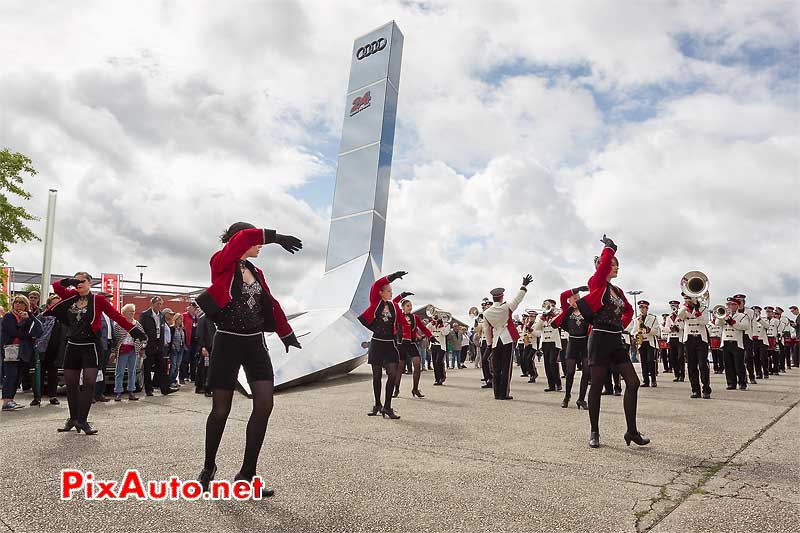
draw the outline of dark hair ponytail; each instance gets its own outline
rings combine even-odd
[[[229,227],[220,237],[221,243],[226,243],[237,233],[242,230],[247,229],[252,229],[256,227],[250,223],[242,222],[236,222]]]

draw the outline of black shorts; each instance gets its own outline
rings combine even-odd
[[[368,364],[381,366],[392,363],[399,363],[400,355],[394,340],[385,340],[373,338],[370,343],[368,354]]]
[[[415,343],[407,340],[403,340],[398,347],[399,351],[399,356],[401,360],[406,360],[411,359],[415,357],[420,357],[419,352]]]
[[[630,354],[628,345],[623,342],[621,333],[610,333],[593,330],[589,336],[588,345],[588,358],[590,366],[600,365],[605,366],[614,366],[626,363],[630,363]]]
[[[102,354],[102,348],[99,342],[86,342],[82,343],[67,341],[64,357],[64,369],[78,370],[86,368],[98,368],[100,359],[99,354]]]
[[[566,359],[581,360],[587,357],[588,353],[587,349],[588,341],[588,337],[578,338],[570,337],[568,343],[566,354]]]
[[[216,389],[235,390],[238,379],[240,367],[244,368],[248,383],[259,381],[274,381],[274,372],[270,356],[264,340],[263,333],[247,334],[239,334],[220,331],[216,331],[209,366],[209,389]]]

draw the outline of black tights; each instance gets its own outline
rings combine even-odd
[[[418,387],[421,373],[420,366],[420,357],[416,356],[411,358],[413,370],[413,391],[418,391]],[[402,372],[398,371],[401,370],[398,368],[395,373],[396,375],[396,381],[395,390],[399,391],[400,386],[402,377]],[[406,362],[404,366],[409,365]]]
[[[395,387],[398,364],[395,362],[386,364],[387,380],[385,388],[385,404],[382,405],[387,409],[391,408],[392,393]],[[373,389],[375,401],[375,405],[381,405],[381,397],[383,366],[378,364],[372,364],[373,382]]]
[[[81,390],[80,381],[81,369],[64,369],[64,377],[67,390],[67,397],[70,416],[70,419],[77,422],[87,422],[88,416],[94,395],[97,373],[97,368],[85,368],[83,371],[83,384]]]
[[[565,398],[570,398],[575,374],[576,373],[577,359],[568,358],[566,364],[567,368],[566,375]],[[582,364],[582,374],[579,389],[579,400],[584,400],[585,399],[589,381],[589,370],[588,359],[584,357]]]
[[[250,382],[252,393],[253,408],[246,429],[246,440],[244,456],[240,471],[241,475],[247,478],[255,476],[258,459],[264,440],[269,418],[273,408],[273,381],[261,381]],[[212,408],[207,420],[205,446],[205,468],[213,470],[217,453],[231,408],[234,391],[225,389],[214,389]]]
[[[638,389],[640,385],[640,381],[632,364],[628,362],[622,364],[617,367],[626,384],[623,400],[624,409],[628,432],[637,433],[636,416]],[[591,370],[591,383],[588,401],[591,431],[599,433],[599,418],[601,395],[608,369],[607,365],[592,365]]]

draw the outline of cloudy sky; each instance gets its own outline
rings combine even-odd
[[[798,6],[790,1],[672,2],[476,2],[430,1],[29,2],[1,0],[0,145],[30,155],[40,175],[29,183],[31,212],[45,215],[48,188],[59,189],[54,272],[122,272],[126,278],[137,278],[136,263],[148,264],[146,277],[168,282],[207,284],[208,262],[222,228],[239,219],[302,237],[306,247],[296,256],[266,247],[258,263],[267,270],[273,290],[291,311],[303,308],[307,287],[323,270],[352,40],[394,18],[405,36],[384,271],[409,270],[402,287],[462,315],[494,286],[516,287],[525,272],[535,275],[527,307],[587,280],[603,232],[618,241],[623,289],[640,289],[659,305],[679,294],[679,277],[692,268],[709,273],[713,301],[744,291],[754,304],[791,304],[800,300],[800,254],[797,250],[800,202],[800,113],[798,107]],[[41,242],[14,247],[6,262],[22,271],[41,268]]]

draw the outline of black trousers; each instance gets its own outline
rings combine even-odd
[[[752,351],[753,350],[754,361],[756,368],[756,374],[758,378],[768,378],[770,371],[770,361],[766,345],[764,343],[761,339],[753,339]]]
[[[745,364],[747,373],[751,381],[755,381],[756,376],[753,349],[753,343],[751,339],[748,335],[744,334],[743,338],[745,346]]]
[[[665,373],[671,371],[672,367],[669,356],[669,349],[659,349],[660,354],[662,361],[663,368]]]
[[[481,367],[483,376],[486,383],[492,383],[492,370],[489,363],[489,358],[491,351],[486,342],[482,340],[481,347]]]
[[[791,355],[789,350],[785,343],[779,343],[778,345],[780,350],[781,362],[781,370],[785,370],[787,368],[792,369]]]
[[[459,366],[463,366],[467,359],[469,348],[469,346],[462,346],[460,351],[459,362]]]
[[[520,359],[520,368],[523,376],[528,376],[530,367],[530,358],[532,350],[531,345],[527,345],[522,348]]]
[[[716,349],[711,349],[712,358],[713,364],[713,368],[715,372],[720,372],[724,371],[724,364],[721,347]]]
[[[791,348],[791,354],[792,364],[796,367],[800,367],[800,345],[794,344]]]
[[[542,350],[545,360],[545,371],[548,382],[548,387],[554,390],[562,389],[562,385],[559,371],[558,358],[560,343],[556,344],[555,342],[544,342],[542,345]]]
[[[494,395],[495,399],[504,399],[508,397],[510,392],[510,385],[513,367],[513,343],[503,344],[499,338],[492,354],[492,364],[494,376],[493,385]]]
[[[725,367],[726,380],[728,387],[734,387],[738,385],[746,388],[747,384],[744,358],[745,354],[744,349],[739,347],[735,341],[725,341],[722,348]]]
[[[774,349],[767,348],[767,353],[770,360],[770,366],[772,374],[777,375],[780,371],[780,353],[777,347]]]
[[[654,384],[656,383],[656,371],[655,350],[648,342],[643,342],[639,347],[639,355],[641,363],[644,384],[649,386],[651,379]],[[677,372],[677,370],[674,366],[672,371]]]
[[[711,394],[710,379],[708,361],[708,344],[698,335],[689,335],[685,344],[685,348],[688,366],[688,372],[692,390],[693,393]]]
[[[56,398],[57,396],[58,378],[58,368],[56,358],[55,356],[48,357],[48,353],[40,353],[41,370],[39,388],[41,397]],[[46,380],[46,387],[45,384],[45,378]]]
[[[147,354],[143,362],[144,387],[146,393],[152,393],[155,387],[159,388],[163,395],[169,388],[169,377],[167,373],[167,361],[160,352],[153,354]],[[155,374],[154,378],[151,374]]]
[[[669,338],[669,355],[674,377],[681,380],[685,379],[685,359],[682,344],[678,338]]]
[[[432,344],[431,346],[432,350],[434,374],[435,382],[442,383],[446,379],[445,368],[445,352],[440,345]]]
[[[620,373],[616,366],[609,365],[606,375],[604,386],[605,393],[609,395],[616,392],[620,393],[622,392],[620,376]],[[583,372],[589,372],[589,368],[586,366]]]

